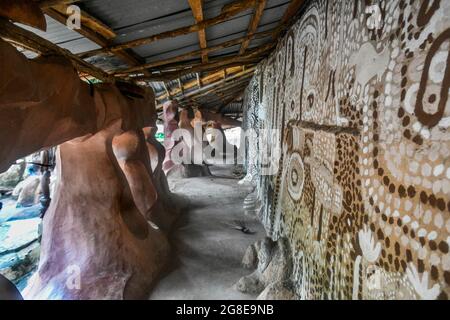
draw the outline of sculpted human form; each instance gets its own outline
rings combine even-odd
[[[58,145],[56,174],[58,179],[54,195],[43,221],[41,256],[38,270],[25,291],[25,297],[35,299],[113,299],[144,298],[149,293],[154,281],[165,264],[169,251],[166,237],[154,223],[150,223],[157,194],[153,184],[151,167],[144,135],[141,129],[154,124],[154,95],[152,91],[120,84],[107,84],[91,85],[80,80],[71,62],[59,57],[39,57],[31,61],[6,42],[0,41],[0,146],[0,171],[4,171],[17,159],[42,149]]]

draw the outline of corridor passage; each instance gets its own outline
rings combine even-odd
[[[239,278],[251,272],[241,267],[241,261],[247,247],[263,237],[264,233],[261,224],[257,221],[244,216],[242,205],[244,199],[250,190],[243,186],[238,186],[238,180],[232,176],[232,166],[211,167],[213,176],[176,180],[170,181],[172,191],[189,198],[189,209],[184,212],[174,229],[172,239],[174,261],[168,272],[155,287],[150,299],[253,299],[257,296],[243,294],[233,288]],[[232,227],[238,222],[245,222],[245,226],[255,233],[246,234]]]

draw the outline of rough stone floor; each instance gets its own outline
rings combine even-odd
[[[172,234],[173,258],[172,266],[155,287],[149,299],[201,299],[205,300],[228,299],[255,299],[256,295],[243,294],[234,289],[234,284],[243,276],[252,273],[241,266],[241,261],[247,247],[264,236],[263,228],[259,222],[244,215],[242,206],[244,198],[249,192],[248,187],[238,186],[238,179],[233,178],[231,166],[215,166],[210,169],[214,176],[170,181],[172,191],[189,199],[189,209],[183,213]],[[245,225],[255,233],[250,235],[234,229],[232,226],[236,220],[245,221]]]

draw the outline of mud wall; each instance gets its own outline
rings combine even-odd
[[[450,133],[450,104],[448,100],[450,84],[450,0],[411,0],[405,1],[311,0],[302,15],[281,41],[274,53],[260,65],[246,92],[244,128],[254,128],[260,138],[246,143],[246,165],[250,179],[256,182],[262,209],[260,215],[269,236],[276,240],[283,237],[289,240],[294,262],[293,281],[297,297],[304,299],[447,299],[450,295]],[[277,173],[264,173],[261,166],[268,156],[280,154]],[[277,129],[280,134],[262,134],[268,129]]]

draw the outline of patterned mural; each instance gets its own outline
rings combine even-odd
[[[247,144],[248,181],[256,181],[259,198],[262,203],[261,219],[272,240],[289,239],[294,262],[293,281],[297,297],[304,299],[448,299],[450,295],[450,124],[450,1],[439,0],[378,1],[372,0],[313,0],[279,45],[276,51],[260,65],[246,93],[245,123],[259,132],[269,129],[278,129],[281,135],[268,135]],[[278,173],[264,176],[258,166],[270,150],[281,146]]]

